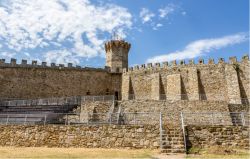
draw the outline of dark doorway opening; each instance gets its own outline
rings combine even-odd
[[[116,100],[120,99],[119,98],[118,99],[119,95],[118,91],[115,91],[115,100]]]
[[[86,93],[86,95],[90,95],[90,91],[88,90]]]

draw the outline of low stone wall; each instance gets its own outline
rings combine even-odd
[[[228,114],[224,116],[225,120],[229,123],[227,124],[232,124],[231,119],[229,114],[228,103],[223,101],[194,101],[182,100],[178,101],[152,100],[124,100],[119,103],[121,107],[123,112],[141,112],[160,113],[160,111],[163,115],[163,123],[168,125],[171,124],[176,125],[181,125],[180,117],[180,113],[182,112],[187,113],[198,113],[198,114],[202,112],[222,112],[227,113],[228,111]],[[202,117],[198,116],[196,118],[200,119]],[[158,116],[160,115],[156,114],[158,118]],[[149,122],[150,124],[150,121],[146,121]]]
[[[148,125],[140,126],[124,126],[113,125],[91,126],[66,126],[52,125],[40,126],[42,125],[29,126],[21,125],[23,126],[13,125],[6,126],[0,125],[0,146],[10,146],[33,147],[71,147],[94,148],[126,148],[137,149],[144,148],[155,149],[159,148],[160,139],[159,130],[159,126]]]
[[[89,121],[93,121],[93,120],[97,122],[98,121],[108,121],[108,118],[107,113],[112,113],[114,105],[113,106],[113,101],[85,101],[81,103],[81,105],[77,107],[78,108],[74,110],[74,113],[76,113],[76,115],[68,115],[64,117],[66,119],[67,117],[68,122],[77,122],[88,123]],[[92,115],[95,113],[96,113],[94,116]]]
[[[249,149],[249,131],[250,131],[249,127],[235,126],[191,126],[191,125],[186,127],[186,131],[187,135],[186,140],[187,138],[187,147],[189,148],[193,147],[200,148],[205,148],[218,145],[227,147],[238,148]]]
[[[32,147],[55,147],[102,148],[110,148],[147,149],[160,149],[160,134],[158,125],[145,125],[141,126],[117,125],[81,126],[76,126],[68,125],[70,126],[58,125],[45,125],[47,126],[37,125],[32,126],[24,125],[0,125],[0,146]],[[227,147],[246,149],[249,149],[249,127],[231,126],[190,126],[192,125],[186,127],[186,131],[187,147],[189,148],[193,147],[204,148],[219,145]]]

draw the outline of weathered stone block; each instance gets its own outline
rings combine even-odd
[[[151,98],[155,100],[159,100],[160,98],[160,74],[158,73],[154,73],[156,74],[152,74],[152,78],[151,91]]]
[[[168,100],[180,100],[181,98],[181,75],[179,74],[171,74],[173,75],[168,75],[167,78],[167,91],[166,95]]]

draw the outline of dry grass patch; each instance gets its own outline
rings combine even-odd
[[[195,159],[205,159],[203,158],[210,159],[245,159],[249,159],[250,157],[250,152],[247,150],[238,149],[234,149],[226,147],[218,146],[215,146],[205,149],[192,148],[189,152],[191,154],[186,158]]]
[[[77,158],[81,159],[94,158],[105,158],[103,159],[110,158],[153,158],[153,156],[159,153],[158,151],[146,150],[138,150],[116,149],[100,149],[74,148],[56,148],[34,147],[22,147],[24,148],[16,147],[0,147],[0,158],[32,158],[45,159],[49,158],[53,159],[60,158]]]

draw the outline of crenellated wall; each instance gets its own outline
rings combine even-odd
[[[62,65],[56,65],[52,62],[51,66],[47,66],[46,63],[42,63],[42,65],[38,65],[36,61],[32,61],[32,64],[27,64],[27,60],[23,60],[21,64],[17,64],[15,59],[11,59],[11,63],[6,63],[4,59],[0,61],[0,98],[35,98],[58,97],[66,96],[91,95],[98,95],[115,94],[116,90],[120,95],[121,85],[121,74],[114,74],[110,73],[107,69],[95,68],[81,68],[80,66],[74,67],[70,63],[67,68]]]
[[[236,57],[231,57],[227,63],[221,57],[216,64],[213,59],[210,59],[206,65],[203,59],[200,59],[196,65],[194,60],[190,60],[188,64],[185,64],[185,61],[180,61],[178,65],[176,61],[174,61],[169,64],[167,62],[161,63],[155,63],[154,66],[150,63],[146,65],[145,64],[131,68],[123,70],[122,83],[122,95],[124,100],[128,100],[130,96],[136,99],[160,99],[165,96],[169,100],[179,100],[183,99],[194,100],[220,100],[227,101],[234,104],[241,104],[243,100],[249,102],[250,94],[249,83],[250,71],[250,64],[248,55],[242,57],[242,60],[238,62]],[[155,92],[160,92],[157,97]],[[155,82],[159,80],[159,82]]]
[[[211,58],[206,65],[201,58],[196,65],[193,59],[186,65],[184,60],[178,63],[174,61],[169,64],[165,62],[161,65],[160,63],[143,65],[123,70],[123,73],[111,73],[109,68],[93,68],[73,66],[70,62],[66,68],[63,64],[58,65],[51,63],[49,67],[46,63],[38,64],[37,61],[32,61],[30,65],[26,60],[22,60],[21,64],[17,64],[16,59],[11,59],[10,63],[6,63],[4,59],[0,60],[0,98],[29,98],[72,96],[83,95],[96,95],[115,94],[116,91],[123,100],[134,99],[152,99],[157,100],[164,99],[176,101],[181,100],[218,100],[227,101],[232,104],[240,104],[249,103],[250,93],[250,64],[248,56],[244,56],[239,63],[236,58],[232,56],[227,63],[221,57],[216,64]]]

